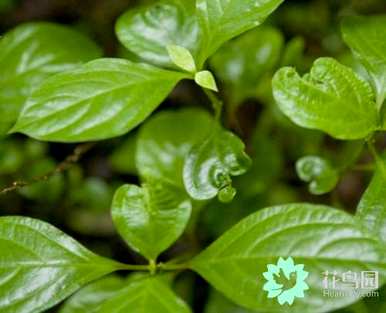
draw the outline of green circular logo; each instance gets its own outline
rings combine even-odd
[[[280,257],[277,264],[268,264],[267,267],[268,271],[263,273],[263,275],[267,282],[263,285],[263,290],[268,292],[268,298],[277,298],[278,303],[283,306],[286,302],[291,306],[296,298],[304,298],[304,291],[308,290],[309,288],[305,280],[308,277],[309,273],[304,270],[304,264],[295,264],[293,259],[289,256],[286,260]]]

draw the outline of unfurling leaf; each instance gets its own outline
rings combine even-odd
[[[366,17],[354,16],[348,17],[343,20],[342,27],[343,38],[344,40],[352,50],[354,54],[366,68],[371,78],[377,94],[377,103],[379,110],[382,105],[386,97],[386,23],[386,15],[381,16],[376,16]]]
[[[214,122],[211,116],[206,111],[188,108],[178,111],[166,111],[158,113],[144,123],[140,130],[137,142],[136,157],[136,164],[141,177],[146,181],[149,178],[156,179],[184,190],[183,177],[183,167],[185,160],[193,146],[205,140],[209,133]]]
[[[149,63],[170,68],[177,68],[170,56],[166,47],[170,45],[177,45],[188,50],[195,56],[200,39],[200,32],[198,23],[194,12],[194,8],[190,1],[182,0],[166,0],[155,4],[128,11],[119,18],[116,27],[116,32],[119,39],[127,49]]]
[[[216,126],[208,139],[194,147],[189,154],[185,162],[183,175],[185,187],[190,196],[194,199],[199,200],[205,200],[213,198],[217,195],[221,195],[220,200],[227,202],[231,201],[235,194],[234,190],[230,188],[232,183],[231,176],[236,176],[244,174],[250,166],[251,160],[244,151],[244,144],[240,139],[230,132],[223,130],[220,126]]]
[[[58,303],[84,285],[120,268],[120,264],[96,255],[85,248],[68,236],[47,223],[35,219],[20,217],[0,217],[0,313],[36,313],[44,311]]]
[[[134,313],[138,312],[151,313],[191,313],[190,309],[185,302],[176,295],[165,283],[162,279],[162,277],[154,276],[149,277],[141,277],[129,279],[128,286],[119,292],[101,305],[97,312],[100,313],[111,313],[130,312]]]
[[[185,74],[161,69],[149,65],[134,63],[121,59],[99,59],[86,64],[76,70],[59,74],[45,81],[33,94],[22,111],[13,132],[20,132],[40,140],[44,140],[64,142],[74,142],[106,139],[124,134],[142,122],[169,94],[179,80],[185,78]]]
[[[337,170],[333,168],[329,161],[320,157],[316,156],[307,156],[298,160],[296,164],[296,169],[299,177],[302,180],[309,183],[309,191],[313,194],[319,195],[330,192],[335,187],[337,183],[339,178]]]
[[[67,27],[50,23],[29,23],[21,25],[7,33],[0,39],[0,132],[0,136],[5,134],[17,119],[19,113],[27,98],[33,90],[37,88],[45,79],[54,74],[75,68],[83,63],[100,57],[102,53],[99,47],[85,36]]]
[[[293,204],[283,206],[266,208],[246,218],[227,232],[192,261],[191,268],[196,271],[218,290],[238,304],[247,308],[263,312],[294,312],[311,313],[332,311],[350,304],[358,300],[360,295],[352,291],[351,287],[343,284],[337,284],[335,292],[345,292],[345,297],[326,297],[323,293],[323,273],[337,273],[369,271],[378,271],[381,281],[386,277],[386,261],[382,255],[382,249],[378,241],[369,236],[355,220],[352,216],[330,207],[307,204]],[[304,298],[296,298],[291,307],[279,305],[277,298],[268,298],[263,288],[267,281],[263,274],[267,269],[267,264],[276,264],[280,258],[286,259],[291,257],[296,264],[304,264],[304,270],[309,273],[305,281],[309,287],[304,292]]]
[[[379,128],[380,120],[374,99],[374,95],[370,85],[350,69],[331,58],[321,58],[316,60],[309,74],[302,77],[292,68],[286,67],[278,71],[273,79],[273,86],[274,96],[282,112],[295,123],[302,127],[321,130],[336,138],[352,140],[364,138]]]
[[[114,223],[118,231],[128,244],[132,248],[150,260],[155,261],[159,254],[171,246],[179,237],[183,232],[189,220],[191,212],[191,204],[187,196],[175,187],[153,181],[143,184],[142,188],[135,185],[124,185],[117,190],[113,200],[112,209],[112,215]]]
[[[194,59],[190,52],[185,48],[180,46],[174,45],[170,45],[166,47],[168,48],[167,49],[170,57],[174,64],[178,66],[180,68],[187,71],[192,73],[196,72],[196,67]]]
[[[218,88],[214,77],[212,73],[209,71],[205,71],[207,70],[196,73],[195,78],[195,82],[200,86],[206,89],[212,90],[218,92]]]
[[[211,0],[196,0],[197,11],[203,34],[203,38],[200,53],[200,64],[203,64],[206,59],[216,52],[216,51],[222,44],[246,31],[251,29],[261,24],[284,0],[219,0],[215,1]]]

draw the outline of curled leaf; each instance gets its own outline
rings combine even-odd
[[[274,96],[282,112],[296,124],[302,127],[321,130],[338,139],[354,140],[364,138],[379,128],[379,118],[375,102],[375,97],[370,85],[351,69],[330,58],[319,58],[314,64],[309,74],[300,77],[294,68],[287,67],[283,68],[276,73],[272,82]]]
[[[296,168],[299,178],[305,182],[309,182],[309,189],[310,193],[318,195],[330,192],[336,185],[339,178],[337,170],[333,168],[329,161],[317,156],[307,156],[298,160],[296,164]]]
[[[191,197],[197,200],[205,200],[213,198],[219,194],[219,200],[227,202],[231,201],[236,193],[231,186],[232,182],[231,176],[236,176],[244,174],[251,164],[251,160],[244,151],[245,146],[241,140],[232,133],[217,126],[214,132],[207,140],[193,148],[186,159],[184,166],[184,171],[183,175],[185,188]]]
[[[177,111],[164,111],[156,114],[145,122],[139,133],[135,161],[141,178],[145,180],[150,177],[159,181],[165,182],[184,190],[183,177],[183,170],[184,162],[192,147],[198,143],[204,141],[213,123],[213,119],[207,112],[197,109],[189,108]]]

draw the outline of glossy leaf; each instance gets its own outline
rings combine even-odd
[[[244,309],[235,304],[222,295],[221,293],[212,291],[209,298],[208,302],[205,308],[205,313],[220,313],[218,312],[225,313],[256,313],[256,311],[252,311],[250,310]]]
[[[386,97],[386,34],[385,30],[386,26],[386,15],[381,16],[362,17],[358,16],[347,17],[343,20],[342,27],[343,37],[345,41],[350,47],[355,55],[367,69],[372,80],[377,94],[377,103],[379,107],[381,106]]]
[[[124,134],[139,124],[164,100],[184,74],[160,69],[143,64],[134,63],[121,59],[99,59],[86,64],[79,69],[54,76],[43,83],[38,90],[34,92],[24,108],[13,131],[23,133],[40,140],[71,142],[106,139]]]
[[[350,288],[338,284],[336,290],[349,293],[344,297],[323,297],[323,272],[327,271],[331,274],[335,271],[341,274],[345,272],[378,271],[381,278],[386,276],[386,260],[382,257],[380,243],[364,232],[361,227],[356,223],[354,218],[346,213],[329,207],[307,204],[292,204],[268,208],[251,215],[230,230],[192,261],[191,267],[207,280],[212,285],[236,303],[247,308],[264,312],[297,312],[310,313],[329,312],[348,305],[358,300],[358,295],[348,292]],[[266,280],[263,274],[267,269],[267,264],[276,264],[280,257],[284,258],[292,257],[296,264],[304,264],[304,270],[310,273],[306,281],[309,287],[305,292],[305,298],[297,298],[291,307],[286,305],[280,306],[276,298],[268,298],[263,289]]]
[[[374,95],[369,84],[363,80],[349,68],[330,58],[321,58],[316,60],[309,74],[300,77],[294,69],[289,67],[283,68],[277,72],[273,80],[273,86],[274,96],[282,112],[295,123],[302,127],[321,130],[338,139],[357,139],[364,138],[379,128],[379,118],[374,99]]]
[[[157,65],[170,68],[177,68],[171,59],[167,50],[167,46],[172,45],[177,45],[186,48],[195,56],[200,38],[200,32],[199,27],[192,2],[183,0],[165,0],[152,5],[129,10],[119,18],[116,27],[116,32],[119,39],[126,48],[139,57],[148,62]]]
[[[284,40],[282,34],[276,28],[261,26],[227,43],[210,59],[210,63],[219,79],[225,83],[225,91],[232,97],[231,101],[240,102],[246,98],[256,96],[257,87],[264,75],[271,74],[277,65],[279,60]]]
[[[125,287],[126,287],[126,281],[117,276],[110,276],[90,284],[78,292],[69,299],[63,306],[59,312],[62,313],[99,313],[100,307],[105,301],[109,300]]]
[[[7,33],[0,40],[0,136],[5,134],[16,120],[21,109],[27,98],[33,90],[51,75],[78,67],[82,63],[95,59],[101,56],[101,51],[92,41],[82,34],[64,26],[48,23],[29,23],[21,25]]]
[[[357,212],[357,216],[361,223],[382,242],[383,245],[386,246],[386,161],[379,160],[374,176],[369,186],[363,196],[358,206]]]
[[[78,289],[82,286],[120,268],[119,264],[94,254],[68,236],[47,223],[35,219],[20,217],[0,217],[0,312],[5,313],[36,313],[41,312],[55,305]]]
[[[166,47],[168,48],[167,49],[170,57],[173,63],[183,70],[194,73],[195,71],[196,73],[196,67],[194,59],[190,52],[185,48],[180,46],[174,45],[170,45]]]
[[[232,183],[231,176],[238,176],[244,174],[250,166],[251,160],[244,151],[244,144],[237,136],[217,126],[208,139],[192,148],[185,162],[183,175],[185,187],[190,196],[194,199],[199,200],[205,200],[213,198],[221,192],[221,200],[229,200],[229,194],[233,194],[231,184]]]
[[[191,212],[191,204],[188,198],[177,189],[171,186],[152,181],[142,185],[142,188],[135,185],[124,185],[117,190],[113,200],[112,209],[112,215],[114,223],[118,231],[128,244],[132,248],[137,251],[150,260],[156,260],[159,254],[171,246],[183,232],[189,220]]]
[[[210,71],[206,71],[205,69],[205,71],[201,71],[195,74],[195,82],[200,86],[206,89],[207,89],[218,92],[218,88],[215,79],[213,75]]]
[[[298,160],[296,164],[296,169],[299,177],[302,180],[309,183],[309,190],[311,194],[319,195],[330,192],[331,190],[335,188],[339,178],[337,170],[333,168],[329,161],[320,157],[316,156],[307,156]]]
[[[170,184],[184,190],[183,177],[183,166],[185,159],[193,146],[205,140],[210,132],[213,121],[211,117],[207,112],[197,109],[184,109],[179,111],[165,111],[157,114],[146,122],[141,128],[138,138],[136,157],[136,163],[141,177],[145,179],[149,177]]]
[[[129,285],[112,298],[105,302],[97,312],[100,313],[141,312],[152,313],[191,313],[190,309],[185,302],[176,295],[165,283],[162,279],[162,277],[153,276],[149,277],[142,277],[135,279],[129,281]]]
[[[201,26],[204,38],[202,42],[200,57],[201,64],[210,56],[215,53],[218,48],[223,44],[234,37],[261,24],[284,0],[196,0],[197,12]]]

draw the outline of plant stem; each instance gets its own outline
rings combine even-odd
[[[189,264],[187,263],[181,263],[179,264],[170,262],[168,263],[158,263],[157,265],[155,261],[150,261],[149,264],[145,265],[122,264],[120,264],[119,270],[136,271],[143,271],[150,272],[153,276],[158,270],[163,271],[174,271],[185,270],[189,269]]]
[[[374,144],[373,140],[370,139],[367,143],[369,150],[373,157],[376,162],[378,163],[380,159],[380,157],[378,153]]]
[[[375,164],[374,163],[370,163],[368,164],[359,164],[353,167],[353,170],[356,171],[374,171],[375,167]]]
[[[155,260],[151,260],[150,259],[148,268],[152,276],[153,275],[156,273],[157,269],[157,264]]]
[[[211,102],[215,113],[215,118],[217,122],[220,119],[222,111],[223,106],[223,102],[219,99],[213,91],[209,90],[204,88],[203,90]]]
[[[49,172],[44,175],[37,177],[35,177],[27,181],[15,181],[9,186],[1,190],[0,191],[0,195],[6,194],[19,189],[39,182],[46,181],[53,176],[64,172],[69,169],[72,165],[76,164],[81,158],[86,153],[95,146],[95,143],[84,143],[86,144],[81,144],[76,147],[71,155],[67,156],[65,160],[58,164],[55,169]]]
[[[160,263],[159,262],[158,267],[160,270],[169,271],[185,270],[189,269],[189,264],[187,263],[176,264],[170,263]]]
[[[137,271],[150,271],[150,266],[148,265],[138,265],[126,264],[122,264],[122,268],[121,266],[120,270]]]
[[[368,145],[369,150],[371,153],[376,163],[376,167],[380,170],[386,175],[386,168],[385,163],[381,157],[378,153],[374,144],[373,140],[370,139],[367,143]]]

